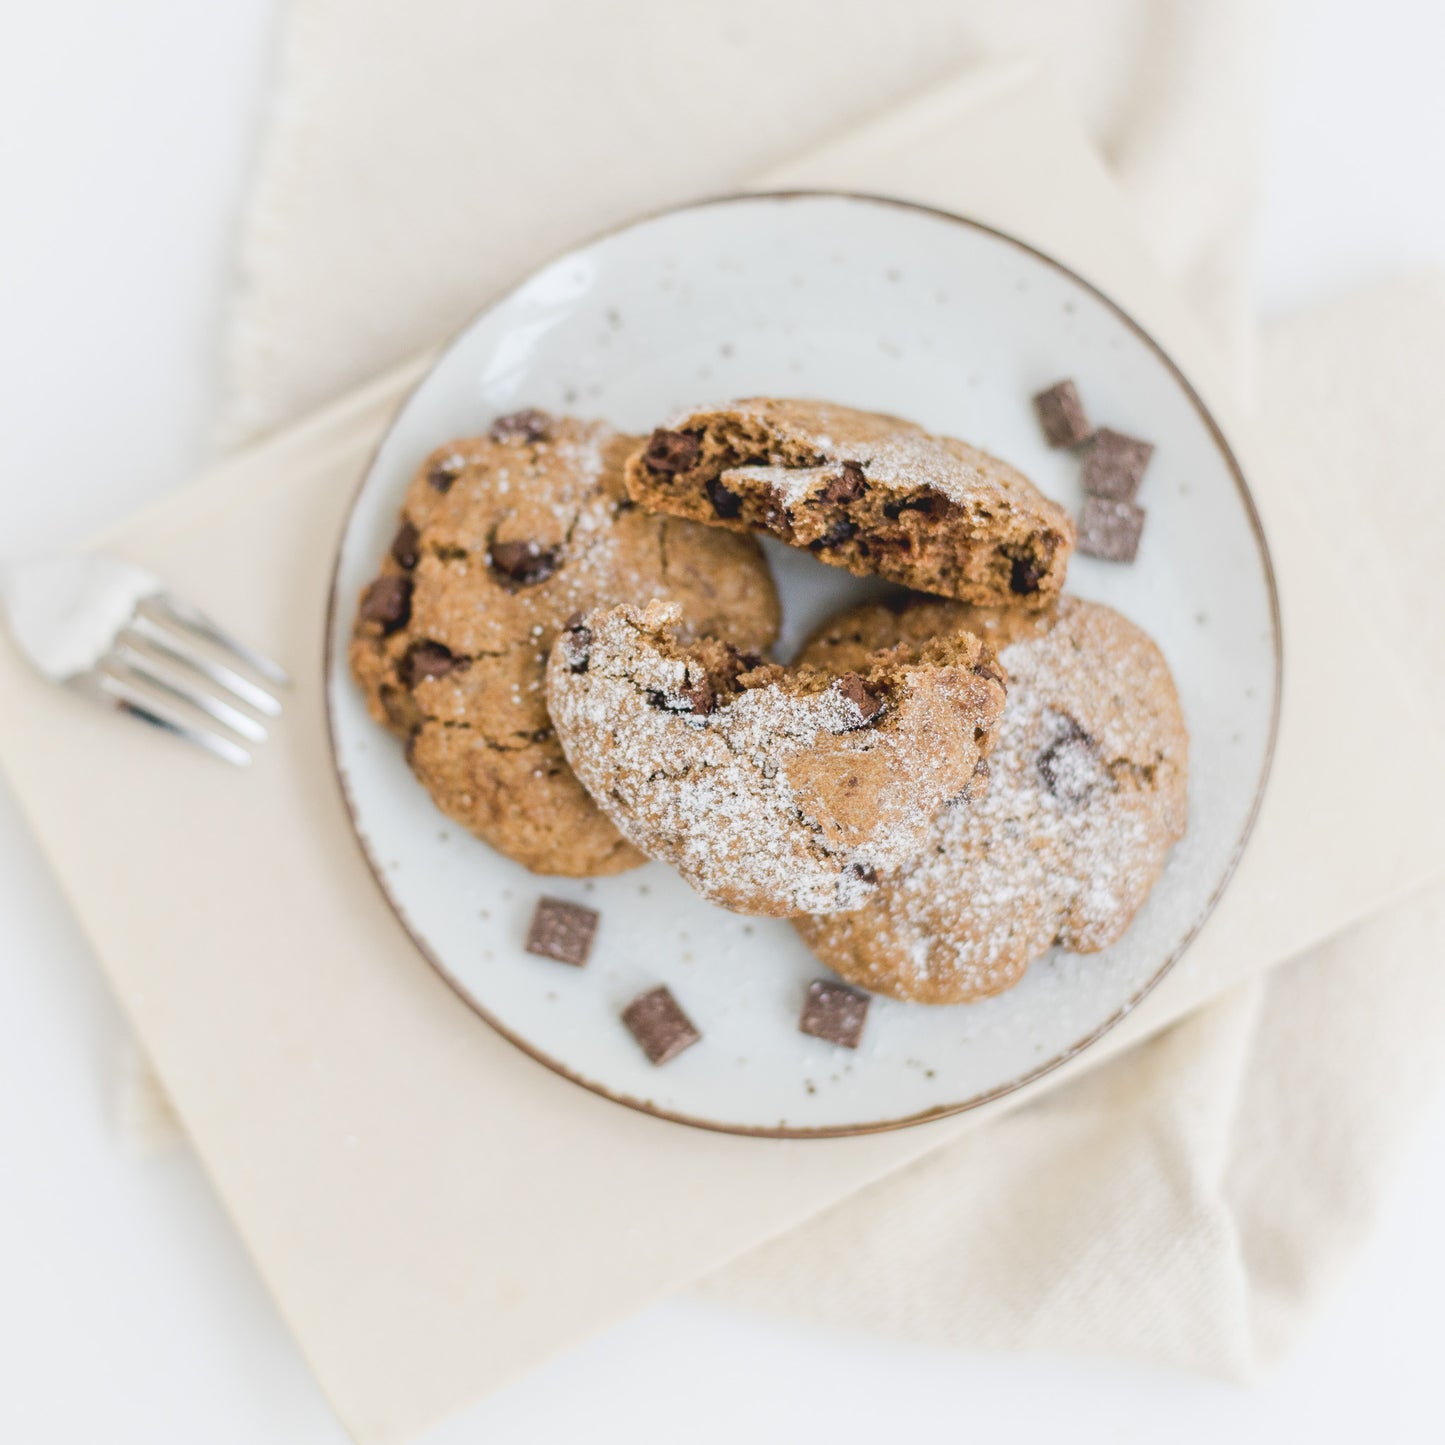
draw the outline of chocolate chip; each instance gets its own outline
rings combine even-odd
[[[404,519],[395,535],[391,547],[391,556],[403,569],[412,570],[419,560],[419,531],[409,520]]]
[[[651,472],[671,475],[689,470],[695,463],[701,451],[701,438],[698,433],[671,431],[659,428],[652,435],[643,456],[644,463]]]
[[[545,548],[535,541],[519,541],[493,542],[488,557],[493,570],[518,586],[533,585],[547,579],[556,571],[559,561],[558,553],[555,549]]]
[[[837,476],[830,479],[818,495],[818,500],[829,504],[843,503],[855,500],[863,495],[866,490],[866,479],[862,466],[854,461],[843,462],[841,473]]]
[[[668,988],[660,986],[634,999],[622,1012],[621,1018],[654,1066],[666,1063],[697,1042],[702,1036],[682,1010]]]
[[[591,629],[579,621],[570,625],[560,638],[560,644],[562,655],[572,672],[577,674],[586,673],[590,659],[590,650],[593,639],[593,634]]]
[[[497,418],[489,428],[488,435],[493,442],[522,441],[534,443],[548,440],[551,434],[552,418],[545,412],[534,409],[527,409]]]
[[[801,1032],[847,1048],[858,1048],[871,999],[868,994],[832,980],[815,980],[809,984],[798,1027]]]
[[[1063,380],[1033,397],[1034,404],[1048,444],[1052,448],[1074,447],[1086,441],[1093,433],[1073,380]]]
[[[711,479],[706,484],[706,490],[716,515],[723,519],[734,519],[740,514],[742,507],[742,498],[730,490],[719,479]]]
[[[896,520],[904,511],[915,510],[927,516],[933,516],[937,510],[941,499],[931,493],[925,493],[917,496],[904,498],[884,505],[884,515],[891,520]]]
[[[422,640],[412,644],[399,662],[397,670],[400,679],[406,687],[413,688],[422,680],[441,678],[465,666],[465,660],[457,657],[442,644],[429,640]]]
[[[875,867],[858,863],[853,863],[848,865],[844,872],[847,877],[871,886],[877,883],[879,879],[879,875]]]
[[[682,696],[694,714],[705,715],[713,712],[717,705],[717,692],[712,678],[705,674],[700,681],[683,689]]]
[[[1084,491],[1089,495],[1119,501],[1132,501],[1137,494],[1146,468],[1154,451],[1153,444],[1101,427],[1095,434],[1084,463],[1081,480]]]
[[[976,765],[970,781],[963,791],[962,798],[969,800],[977,799],[982,796],[988,791],[991,775],[990,763],[985,759],[980,759]]]
[[[378,623],[384,634],[390,634],[406,624],[410,616],[413,584],[409,577],[394,574],[380,577],[366,589],[359,609],[362,620]]]
[[[580,967],[585,964],[589,956],[599,918],[598,911],[563,900],[543,896],[537,903],[529,928],[524,947],[528,952]]]
[[[1090,495],[1085,498],[1078,529],[1078,550],[1085,555],[1117,562],[1131,562],[1136,558],[1146,512],[1128,500],[1116,500]]]
[[[1073,804],[1084,802],[1101,778],[1096,743],[1070,718],[1066,731],[1039,756],[1037,766],[1042,779],[1049,792],[1062,801]]]
[[[460,476],[464,468],[464,462],[459,457],[449,457],[432,465],[427,474],[427,480],[434,489],[443,494],[448,492]]]
[[[1014,594],[1027,595],[1037,592],[1045,573],[1039,566],[1036,558],[1025,555],[1016,557],[1012,561],[1010,577],[1010,589]]]
[[[409,767],[414,765],[416,747],[420,732],[420,728],[415,728],[407,734],[403,746],[404,758]]]
[[[869,724],[877,718],[884,708],[882,699],[870,692],[862,678],[853,671],[839,676],[834,685],[843,698],[856,710],[857,720],[852,726],[859,727]]]
[[[855,536],[858,530],[857,526],[845,517],[835,522],[824,535],[809,544],[811,549],[819,550],[838,546]]]

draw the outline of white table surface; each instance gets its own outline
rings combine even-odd
[[[217,346],[231,277],[235,226],[274,55],[270,0],[0,0],[0,466],[5,502],[0,557],[66,543],[189,478],[205,461],[218,387]],[[0,1442],[337,1445],[344,1440],[192,1159],[137,1157],[117,1135],[113,1089],[126,1037],[94,964],[9,798],[0,790]],[[928,1351],[837,1330],[828,1334],[682,1301],[654,1308],[440,1428],[427,1445],[550,1440],[825,1438],[840,1445],[904,1436],[1093,1441],[1403,1441],[1444,1439],[1437,1303],[1445,1289],[1445,1099],[1392,1191],[1376,1236],[1300,1349],[1266,1383],[1251,1390],[1128,1364]],[[1260,255],[1260,309],[1274,315],[1408,265],[1445,265],[1445,108],[1439,87],[1445,11],[1435,0],[1287,0],[1282,28]]]

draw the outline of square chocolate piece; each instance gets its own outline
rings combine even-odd
[[[633,1000],[622,1012],[622,1019],[652,1063],[656,1065],[664,1064],[700,1040],[701,1035],[681,1009],[667,987],[659,986]]]
[[[1079,521],[1077,544],[1079,553],[1115,562],[1132,562],[1136,557],[1146,512],[1128,500],[1115,500],[1091,495],[1086,497]]]
[[[1083,465],[1082,486],[1087,494],[1119,501],[1132,501],[1136,496],[1154,449],[1153,444],[1101,427],[1095,434]]]
[[[1088,440],[1094,431],[1086,416],[1074,382],[1070,380],[1063,380],[1032,398],[1049,447],[1057,448],[1074,447]]]
[[[799,1024],[800,1031],[848,1048],[856,1048],[860,1041],[871,997],[864,992],[838,982],[827,980],[815,980],[809,985]]]
[[[598,911],[560,899],[544,897],[539,900],[533,915],[525,944],[526,951],[579,967],[585,964],[589,956],[599,917]]]

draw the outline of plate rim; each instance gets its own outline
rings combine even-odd
[[[1148,330],[1107,293],[1062,261],[1006,230],[962,213],[920,202],[868,192],[825,187],[724,192],[644,212],[590,234],[540,262],[518,280],[494,293],[445,339],[420,376],[402,393],[368,456],[345,507],[332,558],[324,625],[322,669],[327,751],[351,833],[382,898],[421,957],[463,1003],[505,1041],[561,1078],[609,1101],[666,1122],[726,1135],[789,1140],[843,1138],[894,1132],[970,1112],[1008,1096],[1058,1071],[1107,1035],[1152,993],[1190,948],[1226,893],[1253,833],[1272,774],[1280,722],[1285,661],[1281,610],[1273,558],[1264,527],[1243,469],[1220,424],[1187,375]],[[1083,289],[1116,316],[1161,362],[1207,429],[1231,475],[1260,557],[1269,610],[1274,679],[1263,763],[1245,822],[1216,886],[1176,946],[1143,985],[1093,1029],[1049,1059],[1006,1082],[961,1102],[938,1105],[897,1118],[860,1123],[805,1127],[732,1124],[659,1107],[650,1100],[619,1092],[580,1074],[512,1030],[485,1008],[435,955],[392,892],[358,816],[339,749],[332,686],[338,651],[334,644],[343,553],[357,507],[400,417],[465,335],[527,285],[539,272],[637,227],[678,214],[737,204],[832,199],[921,213],[994,238],[1039,261]]]

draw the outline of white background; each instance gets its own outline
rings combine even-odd
[[[219,386],[217,363],[238,217],[273,60],[274,6],[263,0],[0,0],[0,558],[66,543],[188,479],[205,461]],[[120,1141],[113,1106],[125,1034],[85,947],[8,797],[0,791],[0,1442],[165,1445],[339,1445],[344,1440],[195,1165],[187,1155],[140,1158]],[[1297,1353],[1253,1390],[1125,1364],[935,1352],[837,1332],[826,1334],[680,1301],[655,1308],[442,1427],[427,1443],[677,1439],[701,1442],[822,1437],[841,1445],[899,1437],[1094,1441],[1437,1441],[1444,1437],[1438,1305],[1445,1288],[1445,1099],[1395,1187],[1375,1238]],[[1410,265],[1445,265],[1444,7],[1435,0],[1287,0],[1275,91],[1257,295],[1263,315],[1276,315]]]

